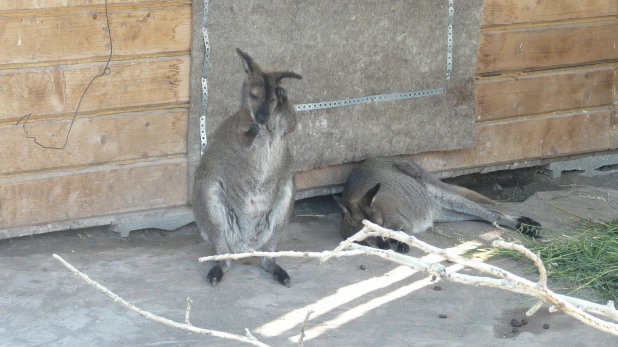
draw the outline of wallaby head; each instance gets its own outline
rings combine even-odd
[[[356,202],[347,201],[337,196],[332,196],[343,210],[343,216],[340,228],[341,237],[347,238],[355,234],[365,226],[361,222],[366,219],[378,225],[383,226],[383,217],[381,212],[374,206],[375,198],[380,189],[380,182],[366,192],[361,199]]]
[[[302,76],[292,72],[283,71],[271,72],[266,73],[260,67],[248,54],[237,48],[237,52],[241,58],[246,75],[241,90],[241,96],[242,104],[248,110],[253,122],[259,124],[266,124],[269,120],[271,115],[276,108],[278,99],[281,95],[281,90],[279,86],[283,79],[287,78],[302,79]]]

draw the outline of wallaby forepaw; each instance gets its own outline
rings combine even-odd
[[[257,136],[259,133],[259,124],[255,123],[253,123],[249,129],[245,134],[248,136],[253,137]]]
[[[287,97],[287,91],[283,88],[278,86],[275,91],[278,98],[282,99]]]
[[[384,239],[381,237],[377,237],[377,248],[385,250],[390,250],[391,248],[390,243],[390,239]]]
[[[277,264],[273,272],[273,276],[276,281],[289,288],[290,286],[290,277],[285,270],[284,270],[279,266]]]
[[[539,234],[540,232],[541,224],[538,222],[528,217],[523,216],[517,219],[518,223],[519,222],[517,226],[517,230],[523,234],[527,236],[539,238],[543,237]]]
[[[207,276],[207,280],[213,288],[217,283],[220,282],[224,274],[221,266],[219,265],[215,265],[209,272]]]
[[[407,254],[410,250],[410,248],[408,244],[401,242],[399,242],[397,246],[396,252],[403,254]]]

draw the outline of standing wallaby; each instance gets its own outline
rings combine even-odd
[[[494,201],[465,188],[444,183],[416,164],[407,160],[392,158],[372,158],[367,160],[354,170],[348,178],[341,198],[333,196],[343,210],[343,218],[340,231],[343,238],[348,238],[362,229],[364,219],[389,229],[404,231],[408,233],[418,233],[433,227],[434,222],[450,222],[472,220],[481,220],[519,230],[525,235],[537,236],[541,224],[527,217],[511,217],[499,212],[487,209],[475,202],[493,205]],[[377,238],[377,248],[389,249],[391,244],[387,241]],[[398,243],[397,252],[405,253],[410,249],[406,244]]]
[[[247,252],[251,249],[275,252],[278,239],[287,225],[293,208],[295,193],[292,159],[287,142],[287,135],[296,129],[296,116],[294,107],[288,99],[286,90],[279,85],[284,78],[303,79],[300,75],[290,72],[264,72],[249,55],[237,49],[242,61],[246,75],[241,90],[241,105],[239,110],[220,125],[214,133],[196,171],[192,202],[196,222],[203,237],[213,243],[217,254]],[[290,276],[271,258],[262,257],[259,262],[262,268],[273,275],[277,281],[290,287]],[[231,261],[219,261],[208,273],[207,280],[213,287],[221,280]]]

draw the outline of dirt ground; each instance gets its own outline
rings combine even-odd
[[[0,241],[0,346],[240,346],[244,344],[189,333],[150,321],[126,309],[73,275],[51,256],[56,253],[109,289],[140,308],[183,323],[187,295],[192,299],[191,322],[196,326],[243,335],[246,327],[261,341],[273,346],[295,346],[301,322],[309,308],[315,311],[307,327],[306,346],[618,346],[618,337],[595,330],[564,314],[550,314],[545,306],[516,333],[511,332],[510,319],[524,317],[524,312],[535,303],[531,298],[496,289],[466,286],[444,281],[432,283],[429,276],[376,258],[339,258],[322,264],[310,259],[281,259],[277,262],[291,275],[292,288],[281,286],[259,267],[256,260],[236,261],[216,288],[208,287],[205,278],[211,264],[198,264],[197,257],[213,254],[213,249],[201,240],[193,223],[172,232],[153,230],[134,231],[126,240],[101,228],[69,231]],[[618,189],[575,185],[535,194],[522,203],[505,203],[501,209],[512,214],[526,214],[553,228],[567,228],[568,215],[551,207],[548,202],[585,217],[607,220],[618,216]],[[279,246],[279,250],[318,251],[335,248],[341,240],[338,235],[339,213],[330,198],[298,202],[295,216]],[[460,252],[488,244],[498,236],[509,239],[515,235],[479,221],[436,225],[442,235],[430,232],[419,234],[419,238],[431,244]],[[535,280],[536,274],[522,272],[529,264],[502,258],[488,261]],[[568,286],[553,283],[553,290],[569,292]],[[599,299],[589,293],[577,293],[590,299]],[[412,250],[411,254],[423,256],[420,252]],[[462,273],[474,273],[464,268]]]

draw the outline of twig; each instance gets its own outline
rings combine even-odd
[[[307,313],[303,323],[301,326],[300,334],[298,342],[299,347],[303,347],[304,345],[305,329],[307,325],[310,315],[314,312],[313,310],[309,310]]]
[[[248,328],[245,328],[246,335],[249,339],[257,341],[257,339],[253,336],[255,335],[252,335]]]
[[[332,251],[327,253],[325,256],[321,257],[321,261],[322,263],[335,256],[350,246],[353,242],[363,240],[369,236],[362,235],[370,231],[366,223],[365,226],[358,232],[352,236],[341,242],[339,246]]]
[[[131,304],[109,290],[105,287],[94,281],[88,276],[78,270],[56,254],[52,256],[58,260],[74,274],[82,279],[86,282],[111,298],[114,302],[119,303],[130,310],[138,313],[144,317],[159,323],[200,334],[234,340],[250,344],[255,346],[266,347],[269,346],[256,340],[241,336],[218,331],[199,328],[189,325],[176,322],[153,314],[143,310]]]
[[[553,204],[548,202],[549,205],[554,208],[565,213],[578,218],[582,220],[585,220],[586,218],[580,216],[570,212],[557,206]]]
[[[536,304],[525,313],[527,317],[531,317],[532,316],[543,306],[544,302],[545,301],[538,301]],[[550,310],[551,312],[551,309]]]
[[[497,287],[507,290],[536,297],[547,302],[553,303],[549,298],[557,298],[564,301],[569,304],[571,309],[577,309],[578,306],[583,311],[599,314],[618,321],[618,312],[613,305],[601,305],[576,298],[558,294],[553,292],[548,289],[544,292],[538,289],[539,285],[497,267],[480,262],[474,259],[469,259],[456,255],[450,253],[438,248],[427,244],[414,237],[398,231],[394,231],[386,229],[365,220],[363,223],[367,227],[351,237],[356,241],[361,241],[366,237],[382,236],[394,239],[420,249],[428,253],[438,254],[449,260],[475,269],[487,273],[492,274],[507,280],[504,287]],[[589,319],[601,324],[608,323],[588,315],[584,316],[574,317],[588,324]],[[609,332],[618,335],[618,325],[604,326],[609,329]],[[493,247],[499,247],[508,243],[498,240],[493,243]],[[479,283],[476,285],[496,286],[491,281],[487,283]],[[573,316],[571,313],[561,309],[564,312]],[[531,252],[525,256],[531,255],[537,257]],[[367,236],[358,235],[364,232]],[[515,247],[515,251],[522,248]],[[373,232],[368,229],[377,231]]]
[[[234,260],[253,257],[267,257],[276,258],[280,257],[301,258],[321,258],[326,255],[331,253],[331,251],[315,252],[298,252],[294,251],[276,252],[265,252],[250,250],[249,252],[245,253],[216,255],[212,256],[202,257],[198,259],[199,262],[216,261],[229,259]],[[364,254],[362,251],[358,251],[348,250],[339,256],[352,256]]]
[[[185,314],[185,323],[190,326],[192,325],[190,322],[189,317],[190,319],[190,314],[192,299],[191,301],[190,297],[187,297],[187,306]]]

